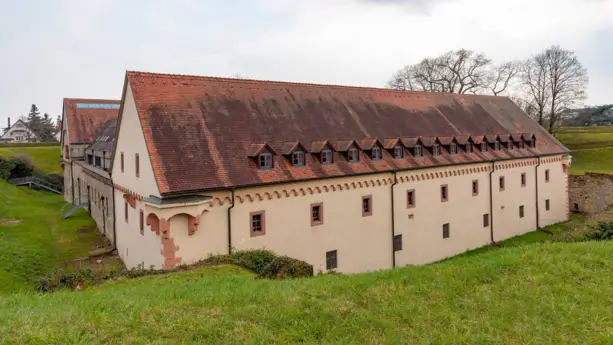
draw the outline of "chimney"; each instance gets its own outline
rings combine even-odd
[[[10,116],[9,118],[8,116],[8,127],[6,128],[10,128],[11,126]]]

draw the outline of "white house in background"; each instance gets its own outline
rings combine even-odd
[[[22,120],[19,120],[11,126],[10,118],[8,118],[8,125],[4,132],[0,138],[0,142],[34,142],[39,141],[37,137],[28,127]]]

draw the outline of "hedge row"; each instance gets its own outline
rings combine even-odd
[[[78,290],[84,287],[99,284],[105,281],[120,278],[132,278],[186,271],[196,268],[224,264],[232,264],[246,268],[257,274],[257,278],[274,279],[297,278],[313,276],[313,267],[305,262],[285,256],[279,256],[269,250],[248,250],[244,251],[238,251],[228,255],[219,255],[211,256],[193,265],[188,266],[184,265],[168,271],[149,269],[141,267],[128,270],[126,269],[102,273],[96,272],[91,269],[56,269],[48,275],[39,279],[36,290],[40,292],[49,292],[64,288]]]
[[[48,142],[28,143],[16,143],[4,142],[0,142],[0,148],[3,147],[27,147],[48,146],[60,146],[60,142]]]

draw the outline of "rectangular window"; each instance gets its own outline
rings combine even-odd
[[[348,161],[351,163],[355,163],[359,162],[359,152],[356,148],[352,147],[348,150]]]
[[[526,173],[522,173],[521,176],[521,187],[525,187],[526,185]]]
[[[402,249],[402,235],[395,235],[393,239],[393,250],[396,251],[401,251]]]
[[[440,155],[440,145],[437,143],[436,142],[433,146],[433,155],[436,156]]]
[[[407,208],[411,208],[415,207],[416,203],[415,196],[415,190],[413,189],[407,191]]]
[[[483,227],[489,227],[489,214],[484,214],[483,217]]]
[[[128,222],[128,205],[127,201],[125,202],[124,203],[124,215],[126,223]]]
[[[373,215],[372,214],[372,196],[370,195],[368,196],[363,196],[362,199],[362,216],[364,217]]]
[[[487,142],[483,141],[481,144],[481,151],[483,152],[487,152],[488,150]]]
[[[136,177],[139,177],[140,172],[139,163],[139,155],[137,152],[135,155],[135,169]]]
[[[519,206],[519,217],[522,218],[524,217],[524,206],[522,205],[523,206]]]
[[[380,161],[382,158],[382,152],[380,147],[375,145],[371,151],[371,157],[373,161]]]
[[[404,150],[402,146],[398,145],[394,147],[394,155],[396,159],[402,159],[404,156]]]
[[[500,191],[504,191],[505,189],[505,178],[506,177],[503,176],[499,177],[499,189]]]
[[[301,167],[305,165],[305,159],[304,152],[300,150],[299,150],[292,152],[292,160],[293,166],[297,167]]]
[[[125,153],[121,152],[120,161],[121,171],[123,174],[124,170],[124,154]]]
[[[479,194],[479,189],[478,180],[473,180],[472,183],[472,195],[474,196],[478,196]]]
[[[550,180],[550,176],[549,169],[546,169],[545,172],[545,182],[549,182]]]
[[[507,143],[508,150],[513,150],[514,148],[513,141],[511,140],[510,139]]]
[[[327,252],[326,253],[326,269],[328,270],[335,269],[338,267],[337,256],[337,251],[335,250]]]
[[[497,141],[495,143],[495,151],[500,151],[500,143],[501,142]]]
[[[545,202],[545,207],[546,211],[549,211],[550,209],[550,199],[546,199]]]
[[[254,237],[263,235],[266,233],[265,220],[265,211],[259,211],[255,212],[251,212],[250,215],[250,229],[251,237]]]
[[[466,153],[473,153],[473,149],[472,144],[471,142],[467,142],[465,147]]]
[[[445,202],[448,201],[448,186],[446,185],[442,185],[441,188],[441,202]]]
[[[333,162],[333,157],[332,152],[331,150],[326,148],[327,149],[322,150],[321,156],[321,160],[322,164],[327,165],[332,164]]]
[[[457,154],[457,144],[455,143],[451,143],[450,146],[450,154],[453,155]]]
[[[94,159],[94,166],[98,167],[102,167],[102,162],[101,157],[95,156]]]
[[[139,215],[139,219],[140,231],[141,235],[144,235],[144,214],[143,210],[140,210]]]
[[[422,155],[422,149],[421,145],[415,145],[414,148],[414,157],[421,157]]]
[[[323,224],[323,203],[313,203],[315,204],[311,204],[311,226],[315,226]]]
[[[262,169],[272,169],[273,165],[272,155],[271,153],[267,151],[263,151],[259,156],[259,168]]]
[[[450,228],[449,223],[445,223],[447,224],[443,224],[443,238],[445,239],[450,237]]]

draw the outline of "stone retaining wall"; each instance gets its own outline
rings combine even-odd
[[[583,175],[569,175],[569,208],[571,212],[579,212],[587,214],[594,214],[604,211],[609,205],[613,204],[613,175],[590,173]]]

